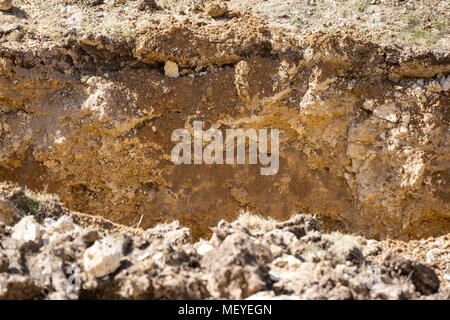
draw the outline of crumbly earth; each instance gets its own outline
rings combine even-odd
[[[450,2],[439,0],[423,0],[419,1],[397,0],[304,0],[300,1],[290,0],[285,1],[273,0],[229,0],[229,9],[243,11],[250,10],[256,15],[261,16],[271,24],[288,28],[295,32],[306,30],[317,30],[330,31],[343,27],[359,31],[372,41],[384,45],[395,45],[406,46],[424,52],[431,50],[449,51],[450,47],[450,12]]]
[[[211,239],[192,242],[192,231],[176,222],[158,225],[145,231],[139,228],[106,229],[104,223],[90,222],[84,227],[73,221],[79,221],[78,213],[70,212],[52,198],[44,199],[34,215],[27,215],[21,210],[36,199],[16,188],[8,191],[3,187],[1,200],[4,206],[14,207],[21,218],[17,223],[0,223],[0,299],[450,299],[450,279],[436,275],[436,265],[448,260],[449,236],[436,240],[433,245],[433,264],[429,266],[407,257],[408,246],[400,253],[384,249],[390,242],[378,242],[336,232],[330,234],[322,232],[318,221],[307,215],[296,215],[282,223],[243,212],[232,224],[223,220],[214,228]],[[437,254],[437,250],[448,255]]]

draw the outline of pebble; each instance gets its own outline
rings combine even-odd
[[[179,76],[179,68],[177,64],[171,61],[167,61],[165,64],[164,71],[166,76],[174,78],[178,78]]]
[[[21,242],[29,242],[29,241],[38,243],[41,238],[42,230],[40,224],[36,222],[34,216],[26,216],[19,222],[14,226],[13,231],[12,238]]]
[[[87,272],[97,278],[103,277],[113,272],[120,266],[120,262],[122,258],[123,254],[123,242],[115,237],[110,236],[96,242],[84,252],[83,260],[84,268]]]
[[[450,89],[450,75],[446,77],[442,77],[440,81],[440,84],[444,92],[445,91],[449,91]]]
[[[224,3],[217,1],[210,1],[205,4],[205,12],[212,17],[215,18],[221,17],[223,15],[228,11],[228,7],[226,3]]]
[[[426,262],[428,263],[432,263],[435,259],[435,254],[441,253],[439,252],[442,250],[438,249],[431,249],[433,250],[429,250],[426,254]]]
[[[49,227],[47,228],[47,232],[50,233],[58,233],[63,234],[67,233],[76,229],[76,226],[73,221],[71,217],[67,216],[63,216],[56,221],[57,222],[50,223]]]

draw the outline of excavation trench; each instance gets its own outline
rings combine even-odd
[[[216,22],[217,33],[207,33],[206,27],[176,25],[170,29],[151,29],[141,33],[129,47],[102,44],[102,39],[77,41],[84,49],[69,51],[65,48],[28,55],[16,50],[0,52],[0,83],[1,131],[0,178],[32,189],[54,193],[69,209],[104,217],[129,226],[139,224],[144,228],[176,219],[192,229],[195,238],[208,236],[210,227],[222,219],[233,220],[243,211],[285,220],[295,213],[317,214],[327,228],[362,234],[368,237],[410,239],[450,233],[448,142],[449,57],[424,56],[403,57],[401,50],[391,51],[343,33],[308,35],[299,43],[275,30],[261,29],[258,21],[238,19],[233,23]],[[176,143],[170,140],[175,129],[185,129],[191,132],[194,120],[202,121],[205,130],[211,127],[226,129],[279,129],[279,170],[274,175],[260,175],[260,165],[197,164],[176,166],[172,161],[171,152]],[[168,60],[178,65],[180,77],[167,77],[161,69]],[[230,28],[238,34],[233,36],[223,31]]]

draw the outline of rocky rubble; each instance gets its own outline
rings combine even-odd
[[[319,223],[309,215],[297,215],[285,222],[264,219],[245,213],[232,223],[223,220],[214,228],[211,239],[193,243],[190,230],[181,226],[178,222],[162,224],[138,233],[128,232],[107,232],[98,227],[84,228],[74,223],[71,217],[63,215],[58,218],[47,217],[39,223],[34,216],[25,216],[16,225],[1,223],[0,228],[0,299],[231,299],[449,299],[449,283],[441,283],[433,269],[425,265],[394,254],[384,256],[381,263],[375,263],[364,256],[366,239],[338,233],[327,234],[320,231]]]
[[[329,32],[307,30],[298,35],[270,24],[260,16],[247,12],[231,17],[224,1],[207,2],[202,10],[177,15],[164,10],[138,10],[138,1],[126,1],[111,5],[95,1],[83,7],[78,2],[51,4],[46,0],[48,11],[44,13],[31,2],[19,5],[10,12],[0,13],[0,178],[40,192],[46,188],[72,210],[100,216],[130,227],[142,218],[141,226],[147,228],[172,218],[192,230],[195,239],[210,236],[210,228],[224,218],[235,219],[241,209],[282,220],[297,212],[317,214],[327,229],[355,232],[374,239],[394,238],[404,240],[441,236],[450,232],[448,192],[449,52],[439,51],[423,54],[397,46],[382,46],[351,30],[337,28]],[[170,156],[174,145],[170,138],[175,129],[191,129],[193,120],[202,120],[206,127],[255,129],[270,128],[280,130],[280,169],[275,176],[261,176],[256,165],[173,165]],[[64,30],[46,30],[46,13],[64,26]],[[27,18],[20,19],[19,9],[28,13]],[[16,219],[11,212],[0,220]],[[37,36],[28,27],[36,23]]]

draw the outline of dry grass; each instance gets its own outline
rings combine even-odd
[[[328,235],[327,236],[328,240],[332,242],[334,246],[336,246],[340,247],[344,249],[361,248],[362,246],[361,242],[359,237],[346,234],[343,234],[339,232],[334,232]]]
[[[39,192],[35,192],[31,190],[24,188],[13,186],[5,182],[0,182],[0,196],[10,201],[16,208],[20,210],[26,215],[37,215],[41,213],[49,208],[54,206],[55,203],[59,202],[59,198],[55,195],[50,194],[45,191]]]
[[[294,31],[313,30],[333,31],[338,28],[350,28],[358,31],[377,43],[384,44],[397,44],[425,49],[446,48],[450,47],[450,0],[393,1],[377,0],[375,6],[371,0],[300,0],[288,2],[277,0],[258,1],[250,0],[231,1],[227,4],[231,10],[250,10],[254,14],[264,17],[269,24],[282,25]],[[139,10],[139,1],[125,1],[119,4],[107,4],[92,6],[86,1],[52,0],[15,0],[15,4],[26,16],[15,21],[21,24],[24,40],[21,35],[14,35],[14,41],[25,41],[29,38],[37,40],[43,39],[58,43],[74,34],[81,35],[87,34],[102,35],[117,41],[132,41],[136,36],[136,30],[152,18],[153,12]],[[206,0],[154,0],[161,9],[158,14],[180,18],[189,12],[195,14],[201,11]],[[14,17],[0,14],[0,20]]]
[[[131,23],[136,15],[140,15],[142,19],[149,19],[146,16],[137,10],[135,1],[127,1],[119,5],[107,5],[92,7],[82,1],[73,3],[63,0],[44,0],[40,1],[28,0],[16,0],[16,6],[26,13],[27,24],[22,26],[25,32],[28,36],[38,39],[49,39],[55,42],[61,41],[72,33],[81,35],[86,34],[102,35],[119,41],[132,39],[135,29],[135,24]]]
[[[237,219],[235,223],[236,223],[249,229],[250,230],[254,230],[256,229],[261,232],[266,232],[270,231],[274,229],[277,222],[277,221],[271,218],[264,218],[259,215],[253,214],[249,212],[246,212],[242,211]]]
[[[410,1],[388,0],[300,0],[289,2],[278,0],[269,0],[257,2],[251,0],[235,1],[235,8],[246,8],[247,3],[251,4],[251,9],[255,14],[265,17],[270,24],[283,25],[298,32],[306,30],[318,30],[333,31],[339,28],[348,28],[358,31],[374,41],[384,45],[397,43],[406,46],[425,49],[447,48],[450,40],[450,0],[430,0]]]
[[[313,245],[307,245],[303,251],[302,253],[305,257],[310,257],[319,256],[320,253],[324,251],[323,249],[317,246]]]

